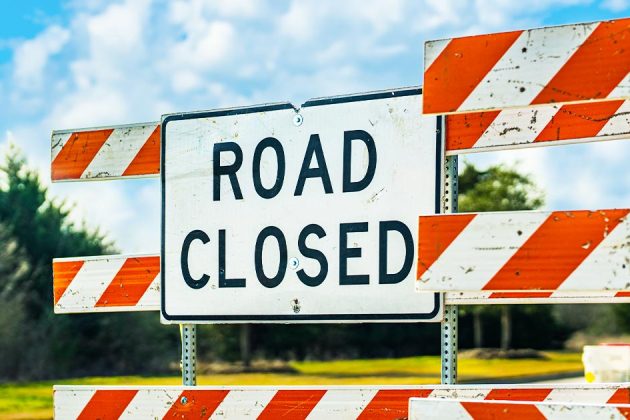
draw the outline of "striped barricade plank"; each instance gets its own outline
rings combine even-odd
[[[152,122],[104,128],[53,131],[51,143],[51,177],[52,181],[84,180],[157,176],[160,172],[160,122]]]
[[[409,404],[409,420],[428,419],[479,420],[519,419],[546,420],[592,419],[613,420],[630,419],[630,404],[604,405],[561,402],[540,402],[536,403],[520,401],[480,401],[460,399],[427,399],[411,398]]]
[[[274,419],[278,418],[295,419],[371,419],[397,419],[407,417],[409,398],[470,398],[476,400],[554,401],[605,404],[630,403],[629,384],[602,384],[598,385],[562,385],[558,386],[528,385],[459,385],[397,386],[277,387],[184,387],[168,386],[164,387],[78,386],[54,386],[54,410],[56,419],[85,419],[98,417],[111,419],[152,418],[158,419],[181,418],[243,418]]]
[[[524,292],[520,291],[502,292],[492,292],[488,291],[474,292],[467,291],[453,292],[446,292],[444,300],[446,305],[469,305],[492,304],[566,304],[589,303],[630,303],[630,291],[557,291],[538,291]]]
[[[561,105],[554,104],[528,108],[447,115],[446,120],[446,155],[455,155],[463,153],[576,143],[630,138],[630,100],[611,100],[609,101]]]
[[[424,100],[423,108],[425,114],[439,114],[500,109],[557,103],[582,102],[596,100],[630,98],[630,19],[619,20],[560,26],[432,41],[425,43]]]
[[[159,282],[160,264],[160,255],[138,255],[136,256],[104,256],[54,259],[53,267],[54,313],[145,311],[159,310],[160,304]]]
[[[630,220],[627,209],[615,210],[535,212],[510,212],[423,216],[419,217],[419,232],[417,284],[417,291],[439,291],[454,292],[469,291],[499,292],[608,291],[620,292],[620,298],[629,291],[630,275]]]

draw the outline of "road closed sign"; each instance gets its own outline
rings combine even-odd
[[[436,142],[436,117],[422,117],[422,101],[420,89],[405,89],[307,101],[299,110],[285,103],[202,112],[168,115],[162,118],[162,318],[164,322],[297,322],[440,321],[442,314],[439,294],[414,292],[418,243],[418,216],[437,212],[441,149]]]

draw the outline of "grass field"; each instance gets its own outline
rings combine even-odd
[[[293,374],[263,373],[250,373],[205,375],[198,377],[198,385],[327,385],[378,384],[423,384],[440,383],[440,359],[436,356],[418,357],[394,359],[348,360],[327,362],[294,362],[290,365],[298,372]],[[182,382],[180,376],[152,377],[128,376],[130,377],[94,377],[32,383],[17,383],[0,385],[0,417],[13,420],[22,419],[41,419],[52,418],[52,384],[95,385],[178,385]],[[481,382],[513,380],[526,382],[530,378],[546,375],[559,375],[582,370],[581,354],[577,353],[548,352],[548,360],[525,359],[515,360],[498,359],[492,360],[462,359],[458,360],[460,382]]]

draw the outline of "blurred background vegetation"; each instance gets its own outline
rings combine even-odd
[[[69,221],[70,205],[51,198],[36,172],[29,168],[22,154],[14,148],[9,151],[0,170],[0,380],[9,381],[101,375],[159,374],[178,369],[179,333],[177,327],[160,325],[158,313],[52,315],[52,258],[60,257],[117,254],[115,246],[98,231]],[[252,359],[311,360],[399,357],[439,354],[439,324],[341,324],[335,325],[214,325],[199,327],[198,351],[201,361],[240,361],[247,367]],[[630,332],[630,305],[522,305],[518,306],[463,307],[460,316],[460,348],[483,347],[561,349],[568,343],[579,346],[580,337],[596,337]],[[529,177],[512,168],[493,166],[483,170],[465,164],[459,180],[460,196],[459,211],[490,211],[536,209],[543,204],[543,195]]]

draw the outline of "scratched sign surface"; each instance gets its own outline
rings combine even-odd
[[[439,295],[414,292],[419,214],[435,214],[440,149],[436,146],[436,119],[422,116],[420,89],[407,89],[308,101],[298,111],[289,103],[167,116],[162,121],[163,238],[162,261],[162,316],[164,321],[226,322],[253,321],[305,322],[390,320],[435,321],[441,316]]]

